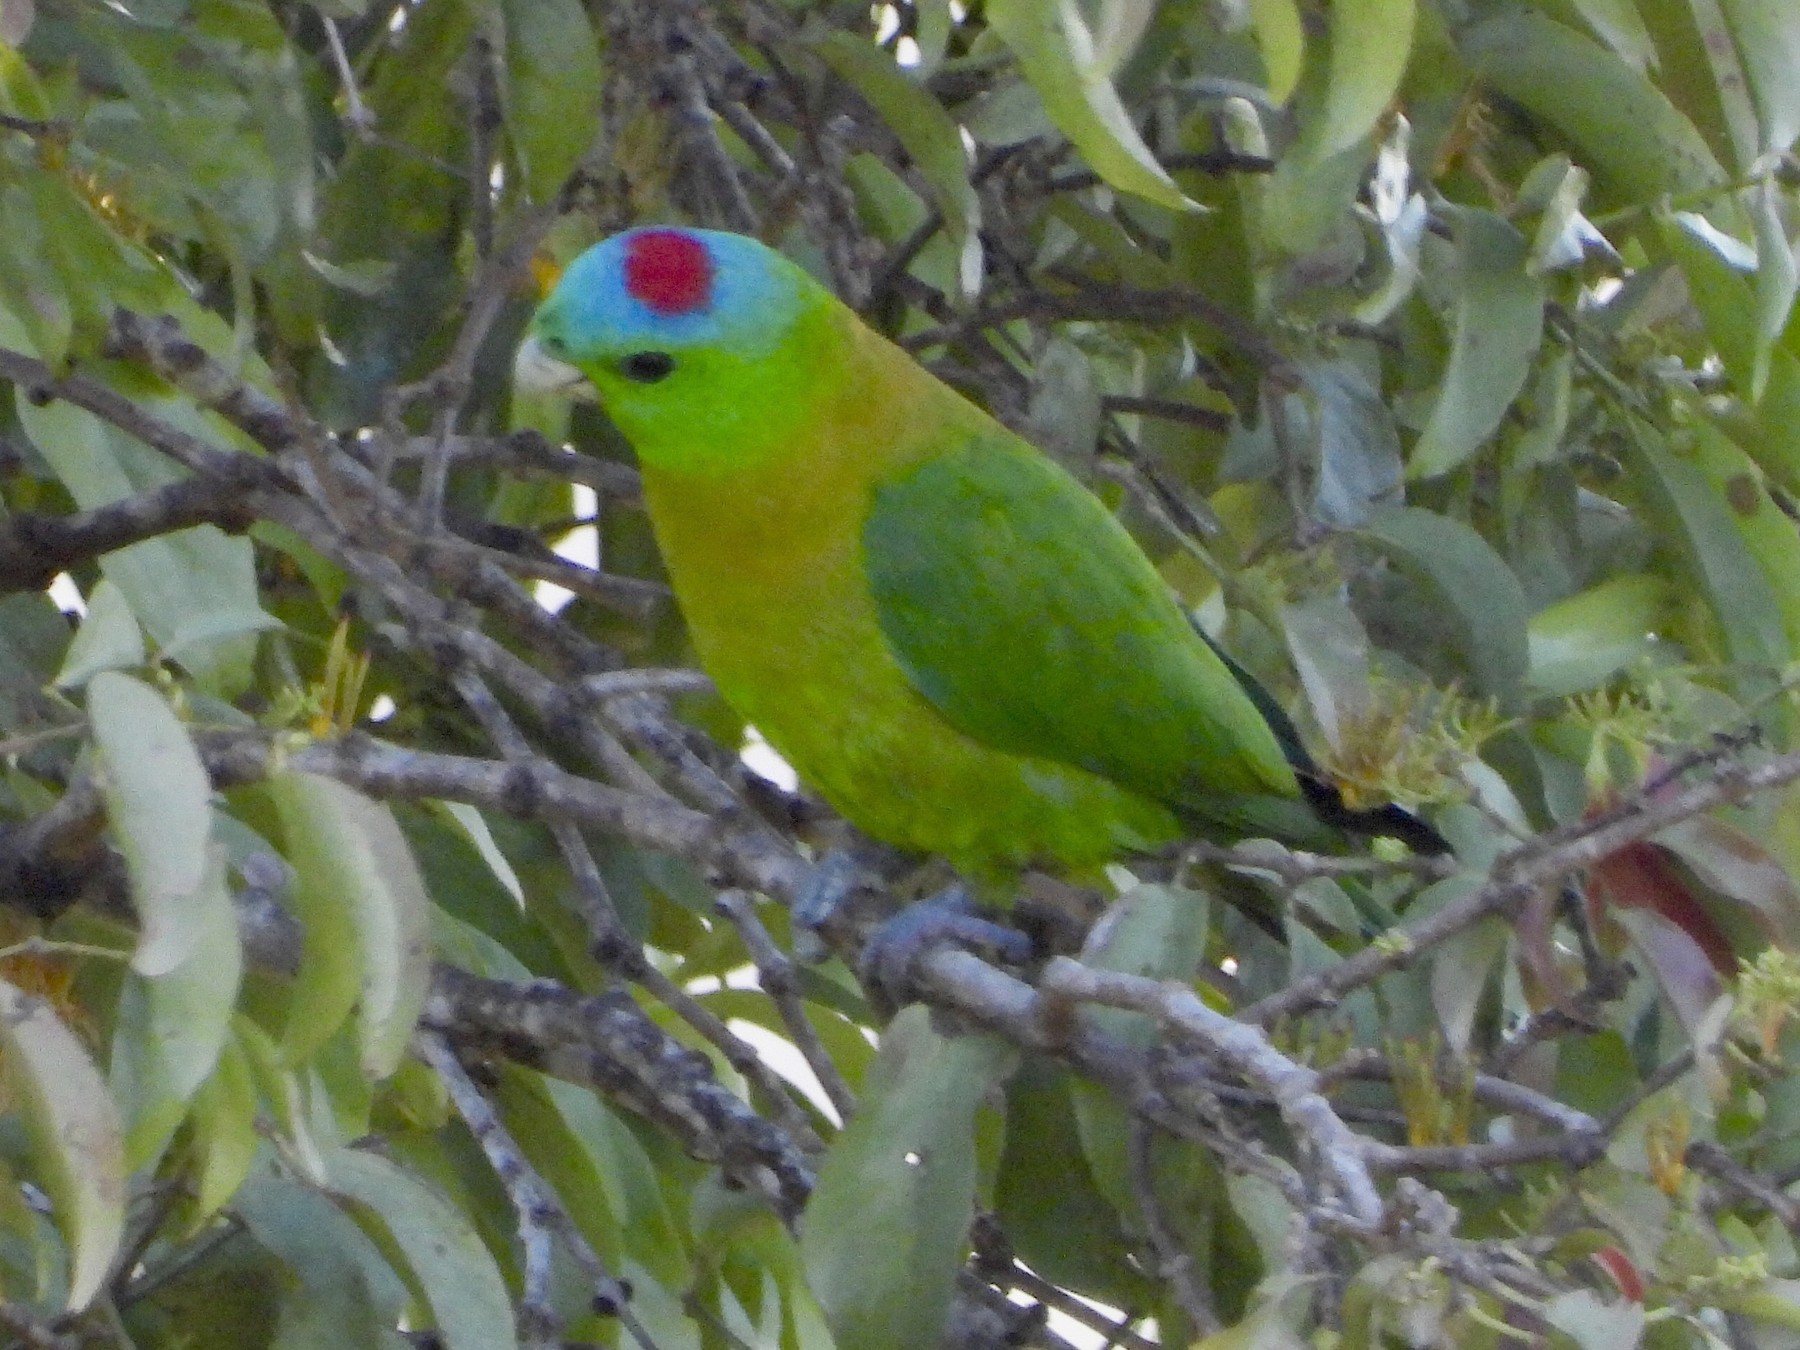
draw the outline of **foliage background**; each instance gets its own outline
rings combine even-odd
[[[1793,323],[1800,16],[1786,0],[918,0],[881,5],[547,0],[6,0],[0,7],[0,504],[0,896],[3,900],[0,1324],[26,1346],[1062,1346],[1790,1346],[1800,1342],[1800,1083],[1791,1070],[1800,845],[1792,674],[1800,628],[1800,326]],[[897,889],[875,880],[826,932],[827,959],[796,965],[786,909],[842,826],[738,756],[745,734],[692,669],[621,445],[600,414],[511,389],[511,356],[542,284],[582,246],[624,225],[662,219],[747,230],[791,252],[877,325],[1068,465],[1118,509],[1207,628],[1272,688],[1353,798],[1418,805],[1456,842],[1455,860],[1309,858],[1254,843],[1129,862],[1105,898],[1034,882],[1044,962],[1016,971],[946,948],[918,963],[914,1005],[889,1023],[855,978],[860,944]],[[1276,944],[1228,901],[1279,908],[1288,939]],[[552,552],[574,530],[594,567]],[[574,593],[553,619],[537,586]]]

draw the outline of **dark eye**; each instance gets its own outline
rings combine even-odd
[[[540,340],[539,346],[548,354],[560,358],[567,354],[567,343],[562,337],[554,334],[546,334]]]
[[[676,362],[669,353],[658,351],[642,351],[626,356],[619,364],[619,371],[626,378],[636,382],[648,384],[660,381],[673,372]]]

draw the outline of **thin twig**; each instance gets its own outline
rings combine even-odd
[[[793,961],[778,947],[756,914],[754,897],[740,889],[729,889],[720,893],[714,905],[737,929],[758,972],[760,987],[775,1005],[794,1045],[820,1082],[821,1087],[842,1122],[847,1122],[855,1110],[856,1100],[805,1010]]]
[[[628,1288],[608,1272],[576,1223],[537,1172],[442,1035],[423,1030],[415,1035],[415,1047],[442,1079],[453,1104],[484,1153],[514,1207],[524,1256],[519,1319],[522,1345],[540,1350],[555,1350],[562,1321],[551,1300],[552,1236],[560,1237],[582,1267],[596,1306],[620,1321],[645,1350],[655,1350],[655,1344],[628,1310]]]

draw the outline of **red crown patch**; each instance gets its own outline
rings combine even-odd
[[[625,283],[628,294],[661,317],[672,317],[702,308],[710,302],[714,266],[706,246],[691,234],[675,230],[652,230],[636,235],[629,244],[625,261]]]

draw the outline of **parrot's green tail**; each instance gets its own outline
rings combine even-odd
[[[1387,803],[1375,808],[1352,808],[1345,803],[1338,787],[1323,778],[1308,764],[1295,763],[1294,767],[1303,792],[1314,813],[1325,823],[1349,834],[1372,837],[1393,837],[1404,843],[1415,853],[1425,855],[1443,855],[1453,851],[1451,845],[1432,824],[1397,804]]]

